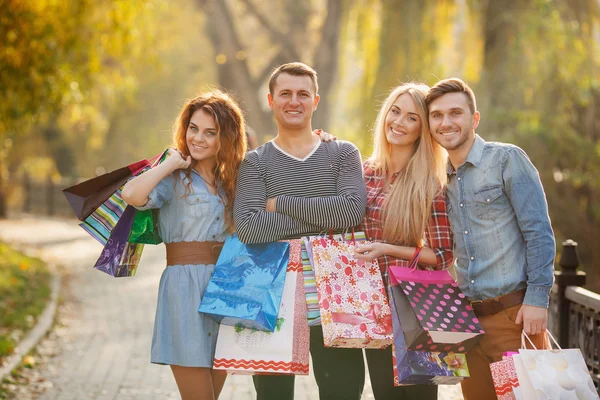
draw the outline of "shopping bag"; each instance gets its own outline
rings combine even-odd
[[[303,276],[305,294],[308,313],[307,312],[308,325],[313,326],[320,325],[321,323],[318,299],[314,270],[312,265],[313,261],[312,248],[309,237],[302,237],[302,254]],[[357,232],[355,233],[349,232],[344,234],[337,234],[333,235],[333,239],[338,240],[349,240],[353,239],[357,242],[364,242],[366,237],[364,232]]]
[[[150,244],[159,244],[163,242],[158,230],[159,210],[157,209],[142,210],[144,211],[137,210],[132,226],[129,238],[129,243]]]
[[[394,316],[402,321],[402,327],[408,350],[448,351],[465,352],[471,349],[481,338],[484,332],[468,301],[448,271],[427,271],[395,266],[389,266],[388,272],[392,289],[391,294],[397,312]]]
[[[490,364],[490,368],[495,389],[498,400],[519,400],[523,398],[521,396],[517,397],[519,393],[519,383],[512,355],[504,355],[502,360]]]
[[[132,225],[136,210],[132,206],[127,206],[110,235],[102,251],[100,256],[93,267],[114,277],[126,277],[135,275],[140,260],[144,245],[142,244],[133,244],[128,242],[129,233]]]
[[[62,190],[79,220],[84,220],[127,182],[132,177],[139,173],[143,169],[151,165],[150,161],[146,160],[142,160],[88,180]]]
[[[549,331],[545,331],[549,339],[549,350],[537,350],[525,332],[522,333],[522,345],[519,354],[513,355],[514,364],[519,382],[519,386],[524,399],[572,400],[596,400],[600,398],[591,378],[588,368],[579,349],[561,349],[556,341]],[[529,341],[533,349],[525,349],[525,338]],[[551,349],[554,342],[555,348]]]
[[[215,353],[213,369],[224,370],[234,374],[282,374],[309,375],[309,329],[306,318],[306,306],[302,278],[302,267],[300,261],[300,241],[290,241],[290,259],[298,260],[288,263],[284,288],[275,330],[271,333],[247,328],[240,325],[232,326],[220,324]]]
[[[392,348],[392,353],[394,377],[394,386],[400,386],[410,384],[420,384],[453,385],[461,381],[470,376],[465,354],[461,353],[434,352],[428,351],[415,351],[407,350],[406,344],[399,319],[393,318],[392,321],[394,333],[400,332],[400,334],[394,334]],[[394,304],[390,302],[390,307],[394,313]]]
[[[152,244],[158,244],[162,243],[162,238],[160,237],[158,225],[159,217],[159,209],[149,209],[142,211],[138,210],[134,220],[129,238],[129,243]],[[164,161],[167,157],[168,153],[168,148],[162,154],[155,158],[155,160],[151,166],[146,169],[153,168]]]
[[[312,237],[311,242],[313,253],[314,267],[325,347],[362,348],[371,348],[380,349],[389,346],[392,341],[392,332],[391,313],[377,261],[367,262],[356,259],[354,255],[355,241],[336,240],[331,237]]]
[[[208,315],[223,325],[233,325],[240,324],[244,327],[273,332],[276,326],[276,321],[284,285],[289,256],[289,242],[278,242],[262,244],[243,244],[235,234],[227,238],[214,269],[198,311]],[[297,265],[301,265],[300,258]]]
[[[113,276],[120,277],[135,275],[143,249],[143,244],[157,244],[163,241],[158,233],[158,210],[139,211],[127,205],[121,196],[122,185],[128,180],[152,168],[167,158],[168,149],[149,160],[142,160],[130,165],[70,187],[63,190],[77,217],[82,221],[79,225],[95,239],[104,246],[101,254],[94,267]]]
[[[111,234],[128,205],[121,199],[121,189],[119,189],[114,193],[102,204],[95,210],[83,221],[79,225],[94,238],[103,245],[106,245]],[[133,213],[136,213],[135,208]]]

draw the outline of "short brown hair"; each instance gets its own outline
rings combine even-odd
[[[462,80],[458,78],[448,78],[450,79],[445,79],[438,82],[430,89],[425,100],[428,108],[432,102],[443,95],[450,93],[463,93],[466,95],[470,111],[473,115],[477,109],[475,95],[471,88]]]
[[[274,70],[270,77],[269,82],[269,91],[271,95],[273,95],[276,82],[277,79],[280,74],[285,73],[294,76],[308,76],[311,80],[313,84],[313,89],[314,87],[316,95],[318,91],[317,72],[312,68],[304,63],[298,62],[294,62],[281,65]]]

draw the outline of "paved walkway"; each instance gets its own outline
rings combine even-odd
[[[52,337],[55,354],[39,367],[36,378],[43,388],[43,393],[24,394],[18,398],[35,398],[43,400],[118,400],[179,399],[178,392],[169,368],[152,364],[148,361],[159,278],[164,265],[164,246],[146,246],[137,275],[131,278],[113,278],[92,268],[101,249],[100,245],[79,228],[76,220],[66,220],[23,217],[19,219],[0,220],[0,239],[37,248],[41,256],[63,265],[61,272],[64,276],[62,297],[64,304],[59,315],[59,322]],[[250,376],[229,376],[220,400],[243,400],[256,398]],[[312,376],[296,378],[296,400],[318,399],[317,387]],[[441,386],[439,400],[462,400],[458,386]],[[371,388],[367,382],[362,399],[373,399]]]

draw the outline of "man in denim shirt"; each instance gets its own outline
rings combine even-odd
[[[543,348],[550,292],[553,282],[555,242],[550,222],[545,194],[537,171],[523,150],[513,145],[494,142],[486,142],[475,133],[480,117],[473,92],[461,79],[451,78],[439,82],[431,88],[426,100],[429,110],[429,123],[433,138],[449,152],[447,197],[448,211],[454,236],[455,269],[459,286],[469,299],[486,333],[483,338],[466,356],[472,377],[462,382],[462,390],[466,400],[496,399],[489,363],[501,360],[505,351],[516,351],[521,345],[521,330],[529,335],[538,348]]]

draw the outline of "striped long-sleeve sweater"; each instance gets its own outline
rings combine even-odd
[[[263,243],[321,233],[330,229],[339,230],[355,226],[362,221],[366,205],[366,192],[359,150],[352,143],[344,141],[334,141],[327,143],[321,143],[308,155],[303,159],[293,157],[278,147],[275,142],[271,141],[248,153],[239,171],[234,208],[234,219],[236,232],[241,241],[247,243]],[[267,198],[277,197],[277,212],[265,212]]]

